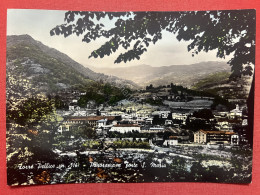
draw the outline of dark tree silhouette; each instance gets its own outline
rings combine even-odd
[[[197,118],[202,118],[208,120],[212,118],[214,118],[214,116],[211,110],[209,109],[201,109],[203,110],[195,111],[193,114],[193,116]]]
[[[175,34],[178,40],[191,41],[187,49],[192,52],[193,56],[202,51],[207,52],[211,50],[216,50],[216,57],[223,58],[228,55],[234,56],[228,62],[231,67],[231,78],[236,79],[244,75],[253,75],[253,81],[248,101],[249,111],[249,118],[253,120],[253,106],[250,105],[254,99],[254,72],[252,67],[255,65],[255,43],[256,21],[256,14],[255,10],[226,10],[224,11],[199,11],[177,12],[89,12],[69,11],[65,13],[65,23],[57,26],[50,31],[50,35],[63,35],[66,37],[72,34],[83,36],[82,41],[88,43],[101,37],[105,37],[109,39],[99,48],[93,51],[89,56],[94,58],[108,56],[119,49],[120,45],[127,51],[120,54],[114,62],[117,63],[130,61],[136,59],[140,59],[140,56],[146,51],[150,44],[154,44],[162,38],[162,31],[167,31]],[[101,20],[107,17],[114,22],[114,25],[105,26]],[[252,143],[252,130],[248,135],[249,142]],[[249,125],[253,125],[253,121]],[[249,128],[253,130],[253,126]]]

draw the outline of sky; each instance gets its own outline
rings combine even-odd
[[[115,53],[109,56],[102,58],[88,58],[88,57],[92,51],[99,48],[106,40],[105,37],[89,43],[81,42],[82,38],[75,35],[72,35],[66,38],[62,36],[50,36],[50,30],[56,26],[64,23],[64,15],[66,11],[56,10],[14,9],[9,9],[7,13],[7,35],[18,35],[27,34],[31,36],[36,40],[39,41],[48,46],[56,49],[66,54],[74,60],[85,66],[94,66],[98,68],[107,67],[115,68],[117,67],[134,66],[144,64],[154,66],[184,65],[185,65],[208,61],[227,61],[231,58],[221,59],[216,57],[216,51],[205,52],[201,52],[193,57],[191,53],[187,51],[187,45],[190,43],[183,41],[179,42],[174,35],[168,32],[163,32],[162,40],[159,40],[154,46],[153,44],[148,47],[148,51],[143,54],[140,59],[125,63],[123,62],[119,64],[114,64],[114,61],[120,53],[124,52],[124,49],[120,49]],[[106,20],[105,25],[112,25],[112,21]]]

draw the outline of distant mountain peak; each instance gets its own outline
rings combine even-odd
[[[18,43],[23,41],[27,41],[28,43],[28,41],[32,43],[33,42],[37,43],[38,42],[40,41],[37,41],[30,36],[31,35],[25,34],[21,34],[23,35],[8,35],[7,38],[7,45],[10,41],[11,42],[14,44],[14,43]]]
[[[22,39],[33,39],[32,36],[31,36],[27,34],[23,34],[21,35],[9,35],[6,37],[17,38],[21,40]]]

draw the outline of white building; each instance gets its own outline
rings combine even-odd
[[[169,146],[178,145],[178,140],[170,139],[168,139],[164,141],[163,145],[165,146]]]
[[[63,132],[67,132],[71,130],[71,125],[69,124],[62,124],[64,125],[60,125],[58,128],[58,132],[62,134]]]
[[[230,123],[226,120],[223,120],[221,119],[217,122],[216,129],[224,131],[233,131],[232,128],[232,124]]]
[[[78,110],[77,112],[76,110],[72,116],[86,116],[87,112],[86,114],[86,111],[82,110]]]
[[[77,99],[73,99],[72,102],[73,103],[77,103],[79,101]]]
[[[140,132],[140,126],[135,124],[119,124],[114,126],[109,130],[112,131],[123,133],[131,132],[136,131]]]
[[[172,119],[174,120],[178,120],[182,121],[182,124],[185,125],[186,124],[186,120],[189,114],[190,113],[172,113]]]
[[[231,135],[231,145],[239,145],[239,137],[236,133],[235,135]]]
[[[172,113],[172,119],[186,121],[188,114],[176,113]]]
[[[242,116],[242,110],[240,109],[238,104],[237,104],[235,109],[231,110],[229,114],[228,113],[229,118],[243,117]]]
[[[154,115],[152,116],[159,115],[160,118],[167,118],[170,113],[170,111],[155,111],[151,114]]]
[[[153,118],[146,118],[145,121],[146,124],[152,124],[153,120]]]
[[[164,127],[163,127],[157,126],[159,127],[150,127],[149,130],[151,132],[163,132],[165,130]]]
[[[246,119],[245,118],[242,122],[242,126],[247,126],[248,124],[248,120]]]
[[[111,116],[120,116],[124,115],[124,112],[120,111],[111,111],[106,113],[108,114],[106,115]]]
[[[103,119],[97,121],[97,126],[98,128],[103,127],[107,124],[107,119],[105,119],[107,118]]]

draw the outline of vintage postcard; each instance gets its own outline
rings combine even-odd
[[[10,186],[70,183],[129,183],[152,182],[204,182],[227,183],[251,183],[254,110],[254,82],[256,15],[255,10],[230,10],[174,12],[105,12],[9,9],[7,13],[6,96],[6,124],[7,180]]]

